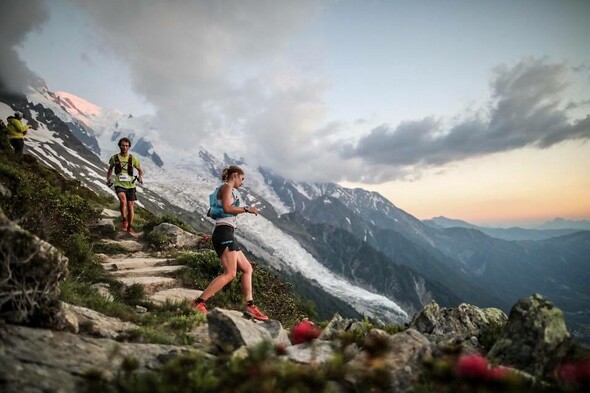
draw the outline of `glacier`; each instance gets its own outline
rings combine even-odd
[[[293,238],[282,231],[266,218],[263,210],[259,216],[243,215],[239,217],[236,235],[239,241],[255,255],[268,261],[274,269],[299,273],[335,296],[348,303],[361,314],[389,323],[402,323],[408,321],[408,314],[396,303],[386,297],[355,285],[332,272],[319,262]],[[201,146],[193,146],[179,151],[159,141],[158,150],[163,153],[164,164],[161,168],[145,158],[141,161],[145,173],[143,186],[163,197],[172,204],[204,217],[208,206],[208,196],[221,180],[211,172],[211,168],[198,152],[208,150]],[[70,149],[69,154],[76,156],[87,165],[88,177],[95,184],[99,184],[104,191],[114,194],[104,183],[107,159],[118,150],[113,136],[124,130],[131,132],[137,137],[152,136],[157,125],[151,124],[147,118],[130,117],[116,110],[104,110],[80,98],[79,105],[75,95],[67,94],[67,106],[61,105],[55,94],[42,90],[35,90],[26,96],[30,101],[50,109],[64,122],[81,122],[93,131],[101,150],[100,158],[105,164],[105,168],[98,168]],[[39,129],[28,134],[28,151],[43,162],[49,160],[60,165],[64,174],[70,177],[75,177],[73,172],[81,168],[69,168],[51,148],[52,143],[60,143],[59,135],[39,123]],[[258,168],[249,167],[247,163],[240,163],[246,174],[246,188],[255,199],[257,195],[270,203],[279,215],[291,211],[265,181]],[[213,156],[218,160],[217,165],[223,167],[224,157]],[[84,108],[91,108],[92,113],[84,114]],[[335,190],[336,195],[343,190]],[[140,203],[142,196],[140,191],[139,195]],[[251,204],[256,205],[256,199]]]

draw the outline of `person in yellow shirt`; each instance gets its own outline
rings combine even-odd
[[[24,138],[26,134],[30,127],[28,124],[23,124],[21,120],[23,119],[23,113],[18,111],[14,113],[14,116],[8,116],[7,121],[6,128],[8,132],[8,137],[11,145],[17,155],[22,155],[24,151]]]
[[[115,182],[114,180],[115,191],[120,202],[120,210],[122,218],[122,224],[121,231],[126,231],[134,235],[132,226],[134,217],[134,203],[137,199],[136,192],[136,181],[143,183],[143,171],[141,168],[139,159],[128,152],[132,144],[129,139],[124,137],[119,140],[118,145],[120,149],[120,153],[111,157],[109,161],[109,168],[107,172],[107,185],[111,186],[113,183],[112,179],[113,169],[115,173]],[[134,167],[137,171],[137,175],[134,177]]]

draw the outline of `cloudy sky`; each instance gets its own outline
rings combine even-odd
[[[261,1],[3,0],[0,6],[4,20],[0,48],[3,54],[2,83],[18,90],[35,74],[45,80],[51,90],[70,92],[103,107],[156,117],[164,125],[162,140],[175,147],[195,146],[226,151],[299,180],[331,181],[378,191],[399,207],[422,219],[440,215],[488,225],[533,224],[557,217],[579,219],[590,217],[590,0],[445,1]]]

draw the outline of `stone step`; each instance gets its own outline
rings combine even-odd
[[[126,286],[130,286],[134,284],[139,284],[144,286],[144,293],[148,296],[158,291],[166,289],[175,287],[177,283],[175,279],[167,277],[151,276],[140,276],[138,277],[119,277],[118,280]]]
[[[111,218],[120,217],[121,213],[120,212],[116,210],[104,208],[101,214],[104,218],[105,217]]]
[[[170,260],[163,258],[124,258],[122,259],[108,259],[103,265],[104,269],[109,271],[118,270],[124,270],[140,268],[145,267],[150,267],[159,266],[164,264]]]
[[[167,300],[171,302],[178,303],[187,300],[190,302],[195,299],[201,295],[203,291],[199,290],[184,288],[177,287],[159,291],[153,294],[148,299],[157,304],[164,304]]]
[[[151,276],[155,276],[160,274],[172,272],[187,267],[184,265],[171,265],[169,266],[156,266],[140,268],[121,270],[115,270],[110,272],[113,276],[120,277],[134,277]]]
[[[121,249],[127,252],[134,252],[142,250],[143,246],[142,244],[135,240],[117,240],[107,239],[103,239],[98,243],[108,246],[110,245]]]

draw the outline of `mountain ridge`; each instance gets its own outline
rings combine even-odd
[[[190,224],[207,230],[212,224],[205,216],[208,193],[220,182],[217,171],[230,163],[240,164],[248,175],[242,194],[248,204],[264,207],[260,217],[244,217],[237,232],[238,240],[256,254],[265,255],[274,267],[293,277],[300,275],[339,298],[344,299],[363,314],[397,321],[404,318],[397,303],[383,294],[388,278],[382,276],[383,282],[373,282],[365,276],[362,282],[353,274],[358,264],[349,264],[343,275],[335,274],[325,266],[334,267],[335,249],[348,247],[352,240],[333,228],[344,229],[388,257],[373,267],[378,271],[391,263],[391,256],[420,275],[438,291],[437,297],[504,307],[512,301],[505,293],[494,291],[493,283],[482,278],[480,271],[484,271],[492,277],[503,274],[513,264],[530,269],[529,276],[538,277],[546,268],[512,259],[502,260],[493,255],[506,255],[510,258],[522,258],[531,247],[525,243],[514,245],[509,242],[493,242],[492,238],[475,229],[470,232],[432,228],[378,194],[360,189],[348,189],[333,183],[310,183],[289,181],[262,168],[252,167],[242,160],[234,160],[226,155],[216,156],[202,149],[197,155],[179,153],[177,162],[166,162],[162,167],[150,159],[144,161],[148,183],[140,190],[142,203],[150,204],[157,212],[175,209],[189,219]],[[38,123],[39,132],[30,134],[30,152],[44,162],[88,183],[98,192],[113,192],[104,185],[105,158],[116,150],[114,134],[103,129],[96,139],[101,149],[100,157],[94,153],[94,159],[80,160],[74,150],[86,151],[86,147],[81,142],[71,151],[61,151],[59,135],[50,130],[55,122]],[[318,248],[302,248],[302,238],[296,239],[281,228],[282,217],[291,213],[303,214],[311,223],[322,215],[311,213],[311,207],[327,202],[341,209],[339,214],[324,219],[322,231],[333,238],[330,264],[321,263]],[[20,104],[34,123],[41,112],[55,111],[54,116],[71,120],[72,116],[46,95],[44,99],[51,108],[44,108],[41,102],[29,103],[24,98]],[[573,253],[565,253],[569,266],[577,267],[584,238],[572,238]],[[426,299],[424,287],[416,286],[397,301],[408,307],[409,299]],[[558,276],[556,281],[546,283],[550,289],[569,284]],[[586,305],[586,297],[573,308],[560,305],[571,313]],[[418,249],[422,259],[403,257],[399,255],[411,255]],[[64,165],[62,154],[70,154],[72,164]],[[300,225],[292,233],[303,233],[306,226]],[[486,252],[473,249],[479,243]],[[364,288],[359,287],[343,277],[361,284]],[[559,244],[547,243],[547,247],[554,248]],[[519,285],[508,275],[511,285]],[[556,302],[564,301],[568,296],[561,296]],[[489,248],[488,244],[495,244],[499,249]],[[541,247],[533,247],[537,256]],[[307,242],[314,239],[306,234]],[[452,276],[461,279],[453,282]],[[458,295],[453,294],[458,290],[463,292]],[[39,92],[32,96],[39,98]]]
[[[505,240],[542,240],[573,233],[582,230],[590,230],[590,222],[585,227],[585,220],[579,222],[579,228],[575,228],[568,223],[572,221],[564,220],[561,228],[552,228],[546,223],[535,228],[529,228],[513,227],[507,228],[485,227],[472,224],[463,220],[452,219],[442,216],[422,221],[433,228],[449,228],[458,227],[476,229],[492,237]],[[553,222],[560,219],[556,218]],[[579,221],[573,221],[575,223]]]

